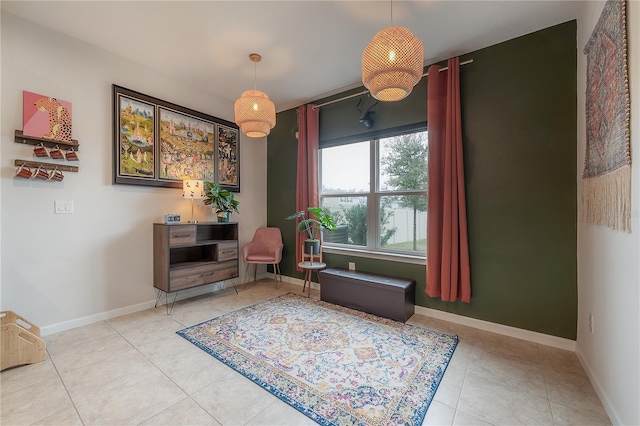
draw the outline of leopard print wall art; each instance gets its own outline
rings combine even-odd
[[[72,130],[71,103],[54,98],[36,94],[31,92],[23,91],[23,132],[25,135],[65,142],[72,142]]]

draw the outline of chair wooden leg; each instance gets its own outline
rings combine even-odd
[[[255,264],[254,267],[254,283],[257,279],[257,268],[258,264]]]

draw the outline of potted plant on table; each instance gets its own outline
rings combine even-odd
[[[239,201],[235,200],[233,193],[227,190],[221,188],[219,184],[207,181],[205,181],[205,198],[203,202],[206,205],[210,205],[213,213],[217,216],[219,222],[229,222],[230,214],[233,212],[239,213],[238,207],[239,205]]]
[[[304,252],[311,254],[319,254],[320,250],[320,231],[325,230],[332,233],[336,228],[336,225],[329,213],[323,211],[323,209],[319,207],[310,207],[306,210],[310,213],[309,218],[305,218],[306,213],[304,210],[297,212],[285,219],[290,220],[299,218],[303,218],[297,225],[297,232],[306,232],[307,237],[304,243]]]

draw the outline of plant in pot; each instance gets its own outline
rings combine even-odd
[[[206,205],[210,205],[213,213],[217,216],[219,222],[228,222],[231,213],[234,212],[239,213],[238,207],[239,203],[234,197],[233,193],[227,190],[221,188],[219,184],[207,181],[205,181],[205,198],[203,202]]]
[[[302,233],[306,231],[307,237],[304,243],[304,252],[311,254],[319,254],[320,250],[320,231],[325,230],[332,233],[336,228],[336,225],[329,213],[323,211],[323,209],[319,207],[310,207],[306,210],[310,213],[309,218],[305,218],[306,213],[304,210],[297,212],[285,219],[291,220],[299,218],[303,218],[297,225],[297,231]]]

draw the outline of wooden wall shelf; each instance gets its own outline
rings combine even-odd
[[[48,163],[43,162],[22,160],[16,159],[15,162],[15,166],[19,167],[23,165],[32,168],[42,167],[48,170],[52,170],[57,169],[61,171],[74,172],[78,172],[80,167],[75,166],[71,166],[62,164]]]
[[[58,141],[51,139],[41,138],[30,136],[25,136],[21,130],[15,130],[15,142],[24,144],[37,145],[41,143],[45,146],[49,148],[55,147],[56,145],[60,147],[72,147],[78,152],[79,142],[73,138],[71,142]]]

